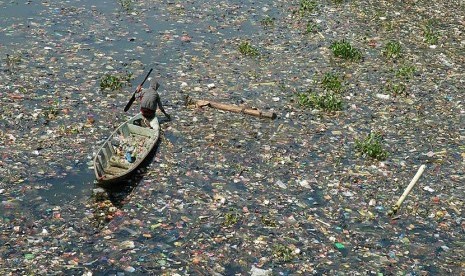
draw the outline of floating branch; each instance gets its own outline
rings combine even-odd
[[[226,111],[228,111],[236,113],[241,113],[250,115],[263,118],[267,118],[274,119],[277,117],[276,113],[272,112],[267,112],[252,108],[248,108],[234,105],[227,104],[215,102],[207,100],[197,100],[193,99],[188,96],[186,98],[186,105],[194,105],[197,107],[202,107],[207,106],[218,109]]]

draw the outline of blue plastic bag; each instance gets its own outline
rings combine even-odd
[[[130,163],[132,163],[136,160],[135,159],[130,152],[126,152],[125,156],[126,160]]]

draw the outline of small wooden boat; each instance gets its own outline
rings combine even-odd
[[[94,158],[94,169],[98,185],[102,186],[106,186],[120,182],[125,179],[136,170],[154,148],[159,137],[159,126],[157,118],[154,118],[157,127],[152,128],[140,126],[137,122],[141,122],[142,115],[138,114],[122,124],[116,129],[98,150]]]

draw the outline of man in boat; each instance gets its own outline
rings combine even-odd
[[[162,105],[160,97],[157,91],[160,85],[155,79],[148,78],[150,85],[148,89],[142,89],[141,85],[138,86],[136,91],[139,93],[140,105],[140,110],[144,118],[143,122],[145,126],[149,126],[154,129],[154,125],[150,124],[156,115],[157,106],[167,118],[169,120],[171,119],[170,115],[166,113]]]

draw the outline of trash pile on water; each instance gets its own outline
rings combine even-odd
[[[52,1],[2,4],[0,12],[0,80],[0,270],[1,274],[220,275],[366,274],[371,275],[460,275],[465,267],[464,246],[465,120],[463,15],[456,11],[464,5],[457,1],[378,1],[376,5],[366,2],[336,1],[261,1],[234,3],[226,1],[169,1],[160,4],[147,1],[114,1],[98,3],[86,0],[75,2]],[[91,162],[96,150],[121,123],[138,110],[136,102],[127,115],[122,111],[134,91],[100,89],[99,79],[108,74],[119,75],[129,71],[139,80],[151,66],[161,85],[159,94],[173,120],[161,124],[161,143],[150,165],[140,169],[133,180],[113,191],[95,189]],[[184,107],[185,95],[279,113],[274,121],[207,108]],[[387,215],[419,167],[424,164],[426,170],[395,216]],[[123,141],[119,157],[125,163],[129,147],[139,147]]]

